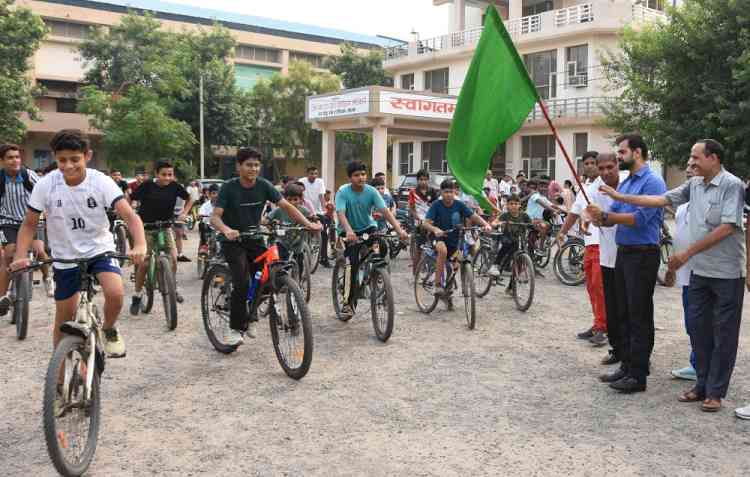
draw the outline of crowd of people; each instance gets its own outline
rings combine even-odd
[[[665,208],[675,208],[674,254],[669,258],[667,280],[680,287],[686,331],[692,348],[685,351],[686,366],[672,371],[674,377],[695,383],[676,398],[681,402],[697,402],[706,413],[720,410],[735,366],[745,286],[750,289],[746,251],[748,240],[744,220],[746,185],[722,166],[726,151],[717,141],[707,139],[696,142],[686,163],[686,182],[671,191],[648,164],[649,150],[641,135],[627,134],[616,139],[616,153],[591,151],[584,154],[580,190],[567,180],[562,187],[548,177],[504,176],[498,180],[488,171],[482,187],[492,210],[483,211],[475,198],[462,193],[456,181],[447,178],[435,188],[427,171],[417,172],[417,186],[408,192],[408,209],[417,245],[411,266],[416,269],[423,243],[436,240],[435,295],[447,293],[440,285],[445,261],[457,250],[458,226],[471,221],[487,233],[497,228],[503,232],[489,276],[498,276],[503,259],[518,248],[519,225],[532,224],[543,239],[558,224],[557,240],[562,244],[570,233],[584,237],[584,275],[593,318],[589,327],[577,336],[595,346],[611,346],[601,365],[619,365],[598,379],[620,393],[646,392],[654,343],[654,292],[660,260],[660,244]],[[210,229],[223,236],[222,252],[231,271],[233,285],[229,326],[223,339],[230,345],[241,345],[246,337],[255,338],[258,317],[249,315],[246,299],[251,278],[259,271],[255,259],[266,250],[262,241],[240,239],[241,233],[270,219],[299,224],[321,237],[320,265],[330,268],[329,241],[339,241],[348,264],[346,284],[357,274],[361,235],[390,227],[403,240],[410,238],[396,215],[397,204],[381,172],[368,181],[367,166],[356,160],[347,165],[348,182],[332,194],[313,165],[302,178],[283,177],[277,186],[260,176],[261,154],[253,148],[240,148],[237,154],[237,178],[203,188],[196,180],[185,187],[176,181],[174,165],[167,160],[155,163],[153,180],[143,171],[129,184],[116,169],[107,175],[86,166],[92,155],[87,137],[78,130],[62,130],[52,140],[56,168],[37,172],[23,168],[18,145],[0,145],[0,228],[5,266],[0,267],[0,315],[8,313],[8,272],[29,265],[28,251],[33,250],[37,257],[80,258],[114,250],[110,219],[113,212],[127,223],[131,241],[129,253],[137,265],[129,312],[140,313],[146,267],[141,266],[153,246],[159,222],[173,222],[166,239],[173,272],[185,257],[181,246],[186,233],[180,227],[195,206],[198,210],[201,249]],[[112,358],[126,355],[125,341],[115,326],[125,297],[119,264],[110,259],[91,264],[105,295],[105,350]],[[59,342],[61,322],[72,319],[79,298],[76,269],[56,265],[51,273],[44,271],[44,285],[57,302],[53,343]],[[41,218],[46,219],[46,242],[37,237]],[[735,410],[738,417],[750,420],[750,406]],[[344,303],[342,314],[353,314],[353,303]]]

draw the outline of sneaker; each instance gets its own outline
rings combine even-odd
[[[354,315],[352,307],[348,304],[345,304],[341,309],[340,314],[345,317],[350,317]]]
[[[500,275],[500,271],[497,265],[495,264],[493,264],[490,268],[487,273],[490,277],[499,277]]]
[[[138,315],[141,309],[141,303],[142,299],[141,296],[138,296],[134,295],[133,297],[132,295],[132,300],[130,308],[130,314],[134,316]]]
[[[748,405],[748,406],[740,408],[735,409],[735,414],[737,418],[745,420],[750,420],[750,405]]]
[[[671,370],[671,376],[677,379],[696,381],[697,377],[695,369],[691,365],[680,369]]]
[[[2,316],[6,315],[12,303],[9,295],[5,294],[4,296],[0,297],[0,316]]]
[[[183,254],[182,254],[177,257],[177,261],[180,262],[191,262],[191,260]]]
[[[608,342],[608,340],[605,333],[601,331],[596,331],[593,335],[588,341],[594,345],[596,347],[600,347],[606,345]]]
[[[587,330],[576,335],[578,339],[586,340],[590,340],[594,335],[594,331],[593,327],[592,327]]]
[[[619,363],[621,361],[619,357],[617,357],[614,351],[615,350],[610,349],[608,352],[607,356],[601,360],[601,364],[604,365],[611,365]]]
[[[176,302],[180,304],[181,304],[184,302],[184,298],[179,292],[175,292],[176,298]]]
[[[226,328],[224,335],[224,343],[229,346],[238,346],[244,343],[244,340],[240,332],[231,328]]]
[[[54,297],[54,288],[55,290],[53,279],[51,276],[49,276],[43,280],[43,284],[47,297],[51,298]]]
[[[250,338],[256,338],[257,336],[257,322],[253,321],[252,321],[248,323],[248,328],[246,332],[246,335]]]
[[[119,333],[116,327],[104,330],[104,335],[105,339],[104,348],[106,353],[109,358],[118,358],[125,357],[126,353],[125,343],[123,338]]]

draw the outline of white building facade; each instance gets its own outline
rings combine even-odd
[[[395,86],[402,89],[453,95],[459,94],[482,30],[484,11],[491,4],[497,9],[521,56],[540,95],[545,101],[564,145],[572,159],[578,161],[586,150],[611,151],[614,133],[598,124],[603,117],[601,108],[605,101],[617,93],[608,90],[601,63],[602,56],[618,49],[618,37],[624,26],[665,20],[663,0],[434,0],[434,6],[450,4],[450,31],[439,37],[427,39],[415,38],[407,44],[387,49],[385,53],[384,67],[394,78]],[[497,175],[507,173],[514,176],[522,170],[528,177],[546,175],[560,182],[573,177],[537,105],[521,129],[504,144],[500,145],[490,165]],[[394,184],[399,183],[400,176],[424,168],[434,172],[447,173],[446,140],[420,136],[418,132],[405,136],[393,136],[392,172]]]

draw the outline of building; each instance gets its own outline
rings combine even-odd
[[[396,45],[385,50],[384,68],[393,75],[402,108],[393,109],[394,103],[381,98],[382,93],[373,92],[370,98],[371,110],[354,124],[350,115],[335,112],[325,117],[307,118],[319,129],[326,131],[348,129],[373,132],[374,136],[387,134],[392,144],[391,183],[397,185],[402,175],[424,168],[437,173],[448,173],[446,147],[452,109],[445,114],[435,114],[433,101],[455,103],[482,32],[483,16],[488,5],[495,6],[514,42],[540,95],[544,99],[566,149],[572,158],[580,158],[587,149],[606,150],[612,147],[613,132],[597,125],[602,116],[601,107],[606,98],[617,93],[607,90],[601,63],[602,53],[618,49],[618,36],[625,25],[637,25],[665,19],[664,0],[433,0],[434,6],[449,4],[449,31],[435,38],[415,38],[407,44]],[[537,105],[521,129],[496,151],[490,166],[496,174],[525,172],[526,176],[548,175],[560,181],[573,177]],[[373,169],[384,169],[386,152],[382,149],[373,152]],[[405,121],[403,113],[410,117],[411,127],[397,127]],[[373,140],[374,145],[386,142]]]
[[[16,5],[28,8],[42,17],[50,30],[33,60],[33,79],[47,90],[44,96],[37,101],[42,117],[42,122],[26,120],[28,132],[23,148],[24,163],[30,168],[45,167],[52,160],[48,144],[54,133],[63,128],[79,128],[91,134],[94,150],[93,167],[106,168],[106,157],[101,148],[101,133],[90,128],[87,117],[77,113],[77,92],[86,71],[76,47],[86,38],[92,27],[116,25],[129,10],[150,12],[160,21],[165,29],[176,31],[200,27],[210,27],[216,20],[229,29],[238,42],[234,57],[237,85],[243,88],[251,88],[259,79],[277,73],[285,73],[291,61],[300,60],[308,61],[315,67],[321,67],[325,57],[340,54],[340,43],[349,42],[362,49],[381,48],[395,43],[390,39],[263,18],[168,3],[158,0],[97,0],[18,0]]]

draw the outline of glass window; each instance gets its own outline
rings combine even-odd
[[[554,4],[552,0],[547,0],[541,2],[523,7],[522,14],[525,18],[525,16],[537,15],[547,11],[550,11],[554,9]]]
[[[50,30],[51,35],[64,37],[68,38],[85,39],[88,35],[91,26],[82,24],[56,20],[45,19],[44,22]]]
[[[524,55],[524,62],[531,79],[536,86],[539,94],[542,99],[556,98],[557,84],[557,50],[550,50]]]
[[[401,88],[407,90],[413,90],[414,88],[414,75],[412,72],[411,74],[407,74],[401,75]]]
[[[410,142],[411,143],[400,143],[399,158],[399,175],[404,175],[409,173],[413,171],[413,156],[414,144]]]
[[[73,98],[56,98],[56,111],[59,113],[77,113],[77,100]]]
[[[324,57],[320,55],[311,54],[296,52],[290,52],[290,61],[305,61],[309,63],[316,68],[321,68],[324,61]]]
[[[536,135],[534,136],[522,136],[522,159],[527,177],[532,177],[544,175],[548,175],[553,179],[555,174],[555,151],[556,147],[555,140],[553,135]]]
[[[279,63],[280,50],[259,47],[248,45],[238,45],[235,50],[235,56],[242,59],[275,63]]]
[[[422,154],[423,164],[426,163],[430,172],[441,173],[447,171],[446,150],[447,141],[433,141],[431,142],[424,142],[422,145]]]
[[[649,8],[664,11],[665,7],[665,1],[663,0],[646,0],[646,6]]]
[[[436,70],[425,71],[424,75],[425,81],[425,91],[429,91],[442,94],[448,94],[449,89],[448,85],[449,77],[449,68],[444,68]]]
[[[38,149],[33,151],[33,168],[38,169],[47,167],[51,163],[52,157],[51,150],[40,150]]]
[[[588,76],[588,45],[585,44],[566,48],[566,69],[568,84],[574,86],[581,86],[587,84]]]

